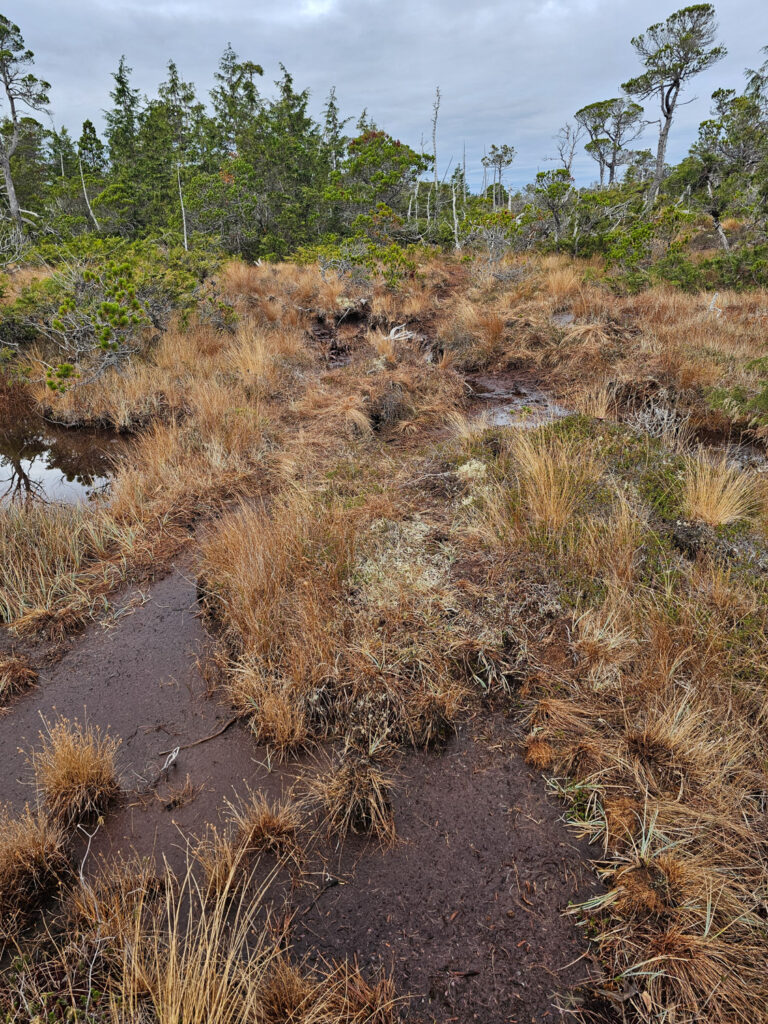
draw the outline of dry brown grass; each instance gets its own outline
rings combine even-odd
[[[302,746],[309,738],[306,701],[309,692],[334,674],[339,641],[339,618],[336,607],[353,560],[358,529],[365,510],[345,510],[338,504],[327,507],[303,490],[293,490],[270,510],[263,506],[245,506],[224,520],[202,547],[202,572],[209,610],[223,623],[225,639],[236,658],[234,669],[225,687],[237,709],[250,718],[256,737],[284,753]]]
[[[24,506],[7,506],[0,511],[0,619],[11,623],[30,614],[51,612],[74,605],[81,607],[87,603],[82,572],[84,566],[101,558],[107,558],[117,533],[112,522],[82,506],[48,506],[31,504]]]
[[[235,829],[237,841],[246,854],[272,853],[281,859],[290,860],[297,864],[301,861],[301,849],[299,837],[303,821],[302,807],[290,797],[280,801],[271,802],[261,793],[249,792],[247,797],[234,803],[228,802],[229,818]]]
[[[392,843],[395,838],[395,826],[392,799],[394,776],[392,769],[392,751],[385,745],[374,741],[366,750],[347,744],[337,759],[324,771],[312,777],[309,782],[310,794],[320,804],[323,823],[328,830],[342,839],[350,834],[371,834],[384,843]]]
[[[430,364],[411,358],[388,370],[379,359],[364,372],[351,368],[337,375],[324,377],[295,404],[295,411],[305,426],[319,428],[325,439],[325,447],[338,433],[358,435],[383,434],[394,431],[413,436],[424,428],[441,425],[449,413],[461,406],[464,390],[460,378],[449,368]]]
[[[259,1020],[260,992],[271,956],[264,931],[256,926],[261,906],[260,894],[246,893],[236,897],[231,886],[224,885],[211,899],[201,899],[191,868],[180,882],[166,886],[159,910],[148,914],[142,912],[144,903],[151,897],[144,896],[134,916],[133,930],[122,945],[119,972],[111,981],[109,997],[113,1021],[125,1024],[146,1017],[164,1024],[182,1020],[191,1024],[239,1024],[244,1020]]]
[[[97,868],[86,877],[80,877],[63,896],[64,921],[69,934],[87,936],[98,941],[101,936],[108,935],[111,943],[119,944],[130,941],[135,931],[137,912],[145,912],[154,906],[153,900],[160,901],[167,881],[159,877],[151,860],[134,854],[127,857],[121,856],[100,861]]]
[[[668,1013],[687,1024],[705,1018],[722,1024],[742,1017],[751,998],[761,1003],[766,993],[765,975],[750,966],[766,932],[756,895],[768,885],[760,807],[766,782],[762,762],[766,745],[755,724],[765,718],[765,698],[745,682],[734,696],[734,678],[747,678],[767,648],[764,615],[727,570],[701,561],[678,576],[673,590],[662,573],[658,582],[628,589],[619,576],[602,605],[593,605],[576,617],[571,629],[573,670],[556,666],[533,707],[526,749],[531,763],[563,781],[555,784],[561,794],[580,808],[574,819],[580,831],[603,845],[604,877],[609,890],[583,908],[594,918],[600,950],[610,975],[633,979],[639,989],[631,1004],[640,1012]]]
[[[17,930],[39,906],[44,897],[56,887],[67,871],[68,859],[65,834],[61,825],[44,814],[33,812],[28,805],[19,816],[14,816],[8,808],[0,806],[0,948],[15,935]]]
[[[154,878],[145,861],[131,860],[102,866],[91,879],[82,880],[65,898],[65,915],[56,929],[45,934],[32,954],[24,958],[24,970],[4,977],[3,1004],[16,1019],[31,1005],[47,1006],[52,991],[57,993],[56,1012],[67,1018],[94,1015],[117,1024],[148,1020],[161,1024],[240,1024],[244,1021],[278,1024],[291,1020],[298,1024],[394,1024],[395,998],[391,981],[383,972],[368,981],[354,964],[332,962],[312,971],[305,964],[292,962],[269,923],[267,888],[258,886],[248,871],[215,891],[201,887],[192,859],[181,878],[166,869],[163,878]]]
[[[573,523],[575,514],[583,505],[590,491],[600,478],[603,468],[599,454],[593,451],[587,452],[575,441],[554,435],[545,428],[528,431],[517,431],[511,434],[507,443],[508,468],[501,480],[488,491],[480,516],[482,526],[495,536],[503,539],[523,529],[538,530],[551,537],[562,538]]]
[[[503,353],[509,335],[505,311],[480,298],[474,299],[460,295],[442,312],[438,336],[444,348],[457,363],[467,369],[478,369],[489,365]]]
[[[561,533],[567,526],[584,497],[587,488],[596,483],[602,473],[602,465],[598,454],[586,453],[572,442],[555,437],[547,438],[537,432],[521,432],[512,439],[510,451],[514,463],[522,500],[528,513],[534,522],[542,524],[550,533]]]
[[[586,907],[605,967],[630,1016],[684,1024],[765,1018],[765,825],[768,631],[764,587],[752,563],[718,549],[718,564],[702,550],[692,563],[671,543],[666,498],[653,492],[652,459],[678,466],[685,439],[667,432],[641,453],[647,464],[626,472],[637,433],[616,441],[617,420],[660,406],[673,424],[710,424],[706,391],[712,385],[758,392],[763,378],[749,362],[764,353],[766,293],[719,296],[720,315],[709,309],[710,297],[660,288],[623,298],[585,277],[583,264],[558,256],[529,264],[524,279],[434,264],[399,293],[370,285],[375,331],[354,333],[341,314],[363,294],[311,268],[229,264],[221,287],[241,317],[234,335],[197,327],[169,332],[149,360],[128,371],[124,402],[84,390],[73,415],[91,415],[112,401],[111,422],[152,422],[117,476],[110,513],[83,512],[82,533],[67,537],[69,519],[28,520],[9,536],[1,569],[27,558],[34,571],[0,581],[10,618],[94,600],[90,573],[107,562],[150,557],[157,532],[217,515],[204,540],[200,572],[207,610],[222,639],[224,690],[261,740],[284,752],[334,737],[345,749],[309,786],[332,835],[369,834],[393,840],[391,743],[424,746],[444,740],[462,717],[479,707],[477,678],[489,700],[516,679],[528,714],[527,756],[573,807],[576,824],[600,849],[606,893]],[[94,920],[116,920],[117,946],[107,955],[114,1024],[145,1014],[158,1021],[385,1022],[393,1015],[391,985],[368,983],[350,967],[313,975],[273,948],[252,903],[253,861],[263,854],[300,864],[298,807],[249,793],[197,846],[197,880],[159,888],[114,880],[80,894],[80,929],[93,935]],[[581,420],[573,430],[502,431],[463,416],[463,383],[449,365],[537,371],[587,415],[611,421],[591,435]],[[685,515],[711,524],[743,521],[747,548],[761,558],[761,498],[752,476],[684,452]],[[256,930],[255,959],[236,954],[215,914],[237,916],[240,901]],[[320,370],[320,347],[310,333],[320,314],[323,332],[350,343],[350,365]],[[421,339],[393,342],[388,328],[410,319],[446,353],[442,365],[426,364]],[[53,579],[33,560],[36,529],[59,565]],[[569,330],[557,330],[551,315],[565,308],[578,319]]]
[[[730,463],[726,454],[715,458],[701,449],[698,453],[686,457],[683,485],[683,508],[686,516],[715,527],[753,518],[764,508],[764,492],[760,482],[755,476]]]
[[[32,688],[36,685],[38,675],[36,671],[31,665],[28,658],[23,655],[12,654],[0,658],[0,707],[2,707],[14,698]]]
[[[206,541],[202,551],[202,575],[208,585],[211,600],[227,608],[227,622],[232,642],[273,664],[280,659],[283,635],[292,633],[313,636],[312,621],[322,617],[319,608],[321,578],[323,594],[328,601],[339,593],[353,557],[360,514],[346,510],[338,504],[327,507],[304,488],[294,488],[272,506],[244,504],[222,522]],[[303,593],[312,590],[312,581],[307,579],[315,571],[315,593]],[[304,673],[290,672],[294,679]]]
[[[192,853],[195,864],[201,868],[206,882],[206,898],[215,900],[225,893],[234,891],[244,886],[248,878],[248,862],[244,851],[228,827],[221,828],[208,822],[204,834],[192,846]]]
[[[40,746],[31,753],[30,760],[35,776],[38,791],[54,818],[67,824],[76,823],[102,813],[119,792],[116,758],[120,742],[97,728],[61,717],[51,723],[45,722],[40,735]]]
[[[250,320],[245,320],[239,325],[234,338],[225,355],[225,367],[241,379],[243,389],[249,398],[266,396],[275,393],[280,386],[289,382],[299,367],[308,365],[310,358],[302,332],[295,328],[267,329]]]
[[[582,289],[583,273],[580,268],[562,257],[551,256],[545,258],[542,262],[542,268],[544,272],[543,285],[545,294],[550,297],[554,304],[555,309],[560,308],[578,297]]]
[[[3,305],[12,303],[32,284],[46,279],[51,275],[51,271],[46,267],[20,266],[7,269],[2,275],[2,296],[0,301]]]
[[[615,388],[609,384],[593,385],[582,388],[570,394],[568,399],[570,407],[585,415],[602,420],[613,420],[618,418],[618,405],[616,397]]]
[[[248,300],[247,308],[266,322],[287,321],[290,311],[313,310],[334,313],[343,311],[339,300],[349,293],[349,286],[329,273],[324,280],[318,267],[292,264],[268,264],[261,266],[250,266],[238,261],[232,261],[226,265],[221,276],[222,293],[228,298],[237,302]],[[297,324],[301,320],[300,316],[292,321]]]

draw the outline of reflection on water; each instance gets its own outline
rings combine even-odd
[[[108,489],[117,441],[104,432],[72,430],[51,426],[34,413],[17,389],[2,389],[0,393],[0,503],[21,502],[35,499],[54,502],[77,503],[90,499]]]
[[[468,378],[474,399],[486,422],[494,426],[512,426],[531,429],[570,415],[570,411],[555,402],[533,383],[516,379],[510,376],[486,376],[477,374]]]

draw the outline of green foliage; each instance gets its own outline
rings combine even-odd
[[[319,264],[323,273],[334,272],[339,276],[359,281],[379,275],[389,288],[397,288],[405,278],[413,275],[416,270],[416,246],[410,246],[405,248],[396,242],[378,242],[363,233],[350,238],[341,240],[331,235],[320,243],[300,247],[292,256],[292,261],[302,264]]]
[[[197,304],[201,284],[219,267],[218,256],[201,246],[187,252],[181,247],[162,247],[150,242],[127,243],[84,235],[63,246],[47,242],[38,245],[34,257],[42,261],[51,256],[51,275],[30,285],[14,303],[3,308],[0,318],[0,340],[22,329],[27,340],[42,340],[51,356],[47,384],[54,390],[62,390],[81,374],[100,372],[105,366],[116,365],[137,349],[152,330],[163,330],[175,311],[184,311]]]
[[[639,291],[648,284],[652,253],[653,231],[652,224],[645,222],[639,222],[617,230],[610,235],[607,255],[608,267],[621,272],[620,280],[615,275],[612,281],[621,283],[628,291]]]
[[[91,120],[84,121],[78,140],[19,113],[0,124],[0,149],[11,155],[4,193],[29,213],[8,219],[18,237],[35,241],[30,256],[60,268],[73,261],[129,260],[153,324],[152,310],[173,306],[196,287],[212,249],[254,259],[307,258],[308,252],[361,274],[379,274],[393,287],[414,271],[412,246],[425,244],[457,252],[475,249],[492,264],[510,249],[564,251],[579,256],[605,256],[612,283],[630,292],[658,280],[689,290],[717,287],[743,288],[766,284],[768,213],[768,62],[748,73],[744,90],[720,89],[687,157],[675,168],[664,168],[662,139],[657,157],[629,148],[641,126],[644,110],[632,97],[617,96],[580,107],[574,116],[600,169],[601,187],[576,188],[570,173],[579,136],[570,124],[560,168],[542,171],[517,192],[501,181],[515,154],[514,145],[492,145],[485,155],[486,187],[473,195],[463,166],[455,166],[448,181],[433,176],[435,156],[416,151],[380,128],[364,111],[350,136],[334,90],[330,92],[319,121],[310,114],[309,98],[283,66],[271,96],[258,91],[263,67],[226,46],[207,105],[171,60],[154,96],[143,96],[132,83],[132,70],[123,56],[114,72],[103,141]],[[632,41],[644,70],[625,85],[633,97],[661,100],[663,139],[684,83],[722,57],[711,4],[697,4],[679,10]],[[26,110],[44,110],[49,85],[27,72],[32,60],[17,26],[0,17],[1,63],[17,76],[9,81]],[[106,307],[96,336],[111,344],[112,317],[124,315]],[[0,266],[20,260],[18,250],[0,239]],[[0,320],[0,334],[7,339],[20,305]],[[718,244],[723,252],[692,253],[691,241]],[[181,245],[201,254],[179,258]],[[28,338],[25,326],[16,323],[17,338]],[[725,217],[738,217],[737,232]]]
[[[720,253],[701,263],[700,270],[702,280],[707,287],[727,288],[739,291],[755,287],[768,287],[768,242]]]

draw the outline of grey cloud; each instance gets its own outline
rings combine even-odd
[[[630,0],[489,0],[475,4],[462,0],[198,0],[8,0],[4,13],[20,24],[28,45],[36,52],[37,71],[53,83],[52,102],[55,119],[77,133],[83,118],[96,116],[109,102],[110,75],[123,52],[134,69],[135,84],[151,95],[171,57],[204,94],[225,44],[265,66],[265,92],[284,62],[300,87],[309,87],[317,113],[330,86],[335,84],[344,112],[356,117],[364,106],[380,125],[414,146],[430,136],[431,105],[436,84],[443,92],[437,149],[442,173],[451,157],[458,161],[464,145],[475,183],[484,146],[496,141],[515,144],[519,155],[509,177],[518,185],[528,180],[554,151],[552,136],[580,105],[613,95],[637,67],[629,38],[681,5],[667,0],[650,0],[641,6]],[[763,0],[729,0],[718,5],[721,35],[730,50],[727,59],[698,79],[686,99],[698,98],[681,109],[670,145],[670,159],[682,157],[709,107],[709,94],[720,85],[740,87],[744,67],[760,62],[759,47],[768,44],[768,7]],[[590,180],[593,164],[583,155],[576,169],[580,180]],[[648,129],[647,144],[653,143],[653,128]],[[657,116],[649,105],[648,118]]]

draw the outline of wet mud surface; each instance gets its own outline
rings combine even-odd
[[[571,411],[558,404],[532,380],[522,378],[518,375],[494,375],[472,374],[465,379],[470,391],[470,406],[473,414],[480,417],[491,426],[513,426],[532,429],[569,415]]]
[[[206,737],[231,720],[230,710],[205,697],[206,687],[198,660],[203,654],[205,632],[198,616],[195,582],[183,565],[143,592],[135,591],[116,612],[116,620],[92,627],[83,637],[74,639],[71,649],[54,665],[41,667],[38,687],[13,703],[0,719],[0,761],[5,769],[0,782],[0,800],[17,808],[35,796],[24,753],[38,743],[44,718],[52,720],[57,714],[88,721],[122,739],[119,758],[122,789],[142,794],[141,799],[128,798],[110,812],[105,845],[121,845],[123,838],[142,852],[151,852],[155,835],[165,828],[191,830],[208,818],[213,821],[219,794],[255,775],[254,760],[260,754],[247,729],[237,722],[215,739],[180,752],[172,770],[161,778],[159,774],[169,750]],[[169,816],[162,794],[188,775],[199,789],[196,799]],[[140,828],[136,831],[137,808],[143,808]]]
[[[576,844],[560,819],[561,809],[545,795],[543,781],[521,761],[515,722],[496,713],[465,724],[441,752],[411,752],[402,759],[394,802],[398,841],[388,850],[355,836],[340,848],[324,837],[313,843],[305,881],[277,884],[273,896],[294,921],[290,939],[297,953],[311,959],[357,957],[363,969],[393,971],[399,995],[413,997],[402,1009],[410,1021],[546,1021],[556,1016],[555,999],[587,978],[586,945],[572,919],[561,914],[570,902],[589,897],[597,884],[588,863],[588,851]],[[90,863],[134,850],[183,871],[188,844],[211,822],[219,823],[225,802],[250,788],[274,798],[284,793],[314,761],[274,766],[240,721],[228,726],[219,736],[180,752],[172,768],[161,774],[167,751],[209,736],[231,721],[230,709],[208,698],[199,660],[207,640],[195,601],[195,583],[184,563],[145,592],[128,595],[109,626],[98,625],[76,640],[56,665],[41,668],[39,687],[14,703],[0,719],[0,800],[19,808],[35,795],[24,753],[37,743],[43,716],[83,717],[122,738],[120,761],[124,797],[110,809],[92,844]]]
[[[376,851],[351,842],[342,850],[336,869],[340,883],[327,890],[303,916],[300,912],[295,933],[296,951],[340,959],[354,951],[363,970],[393,970],[398,993],[412,996],[403,1014],[412,1022],[531,1022],[557,1019],[556,1001],[588,978],[590,963],[584,958],[585,943],[572,918],[561,915],[567,904],[594,896],[598,884],[586,860],[587,851],[573,840],[559,819],[560,809],[545,796],[541,778],[527,768],[518,754],[513,727],[498,718],[465,726],[443,752],[410,756],[403,767],[402,787],[394,803],[399,840],[394,848]]]

